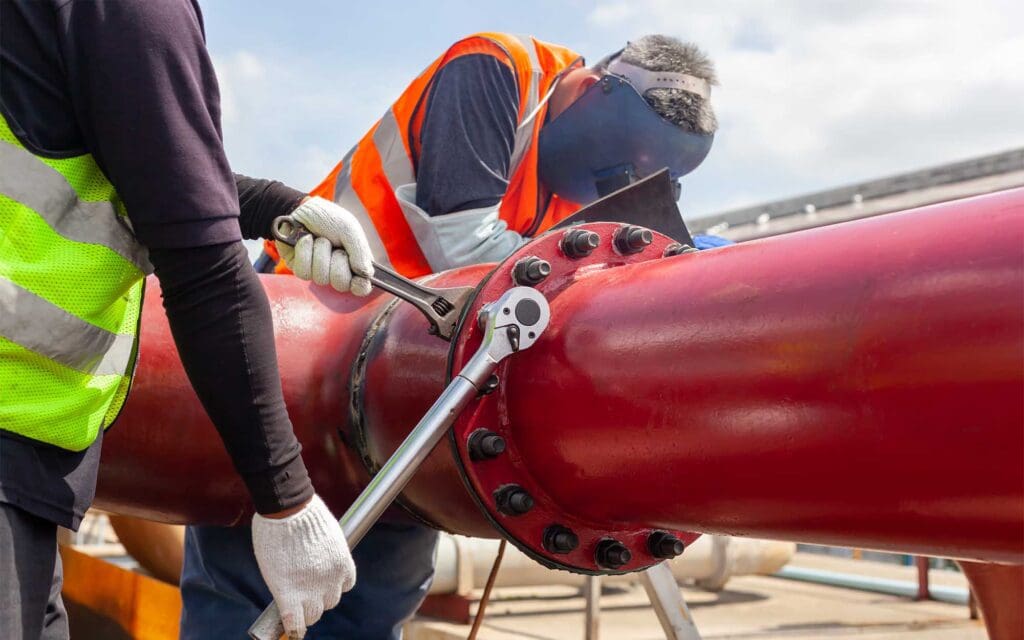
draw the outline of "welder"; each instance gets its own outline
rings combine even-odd
[[[352,211],[367,231],[375,259],[411,277],[474,263],[500,261],[528,240],[600,196],[667,167],[675,180],[696,168],[709,152],[717,126],[709,94],[715,79],[713,65],[696,46],[662,35],[645,36],[588,68],[576,52],[529,37],[485,32],[462,40],[430,64],[313,192]],[[354,551],[360,583],[310,631],[310,637],[342,637],[352,640],[398,640],[402,623],[416,611],[430,584],[437,533],[430,528],[397,519],[378,523]],[[247,531],[239,528],[189,527],[181,586],[184,604],[182,635],[191,640],[239,636],[270,599],[251,553]],[[279,249],[285,258],[276,269],[287,273],[291,247],[269,244],[266,251],[276,260]],[[717,239],[697,237],[698,247],[715,246]]]

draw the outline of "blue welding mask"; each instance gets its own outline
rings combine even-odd
[[[538,167],[540,179],[548,189],[565,199],[585,205],[634,181],[668,168],[672,179],[676,180],[696,168],[708,154],[715,135],[685,131],[662,117],[647,103],[642,94],[651,88],[671,88],[689,91],[708,99],[710,88],[706,80],[679,73],[653,72],[616,60],[598,65],[607,72],[565,110],[541,129],[538,140]]]

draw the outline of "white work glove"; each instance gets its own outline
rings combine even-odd
[[[365,296],[372,290],[368,276],[373,275],[372,254],[365,233],[353,214],[339,205],[325,199],[315,196],[306,200],[289,215],[292,219],[302,224],[311,234],[301,237],[294,247],[275,240],[278,252],[297,277],[323,285],[329,284],[338,291],[352,293],[358,296]]]
[[[254,516],[252,526],[253,547],[259,568],[266,583],[277,604],[288,639],[302,639],[307,627],[313,625],[325,611],[334,608],[340,600],[341,594],[355,586],[356,569],[340,525],[319,496],[315,496],[301,511],[281,519],[266,518],[258,514]]]

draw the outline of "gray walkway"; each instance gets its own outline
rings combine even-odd
[[[819,638],[855,638],[859,640],[986,640],[985,630],[979,622],[969,620],[966,606],[929,602],[914,602],[903,598],[760,576],[750,576],[731,579],[725,591],[715,594],[687,588],[683,592],[705,640],[807,640]],[[583,640],[583,597],[575,589],[563,587],[496,589],[478,640]],[[600,640],[660,640],[663,636],[642,587],[606,590],[602,598]],[[460,640],[466,637],[469,627],[422,620],[410,624],[407,640]],[[868,563],[827,557],[827,569],[869,569]],[[821,558],[799,553],[795,563],[804,566],[816,566]],[[910,577],[905,569],[891,566],[888,577]],[[960,576],[936,577],[941,582],[960,583]]]

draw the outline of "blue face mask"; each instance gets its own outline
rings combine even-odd
[[[602,195],[599,185],[621,183],[622,179],[640,179],[668,167],[672,180],[677,179],[695,169],[707,156],[715,135],[688,132],[664,119],[650,107],[640,93],[624,78],[610,74],[604,76],[552,121],[544,125],[538,138],[539,176],[545,186],[560,197],[579,204],[590,203]]]

